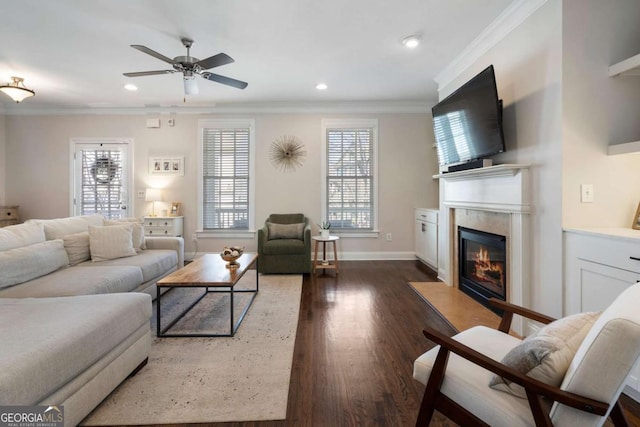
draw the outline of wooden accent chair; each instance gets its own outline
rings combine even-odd
[[[551,323],[554,319],[517,306],[493,299],[491,303],[505,312],[498,330],[480,326],[466,330],[451,338],[431,329],[424,329],[424,335],[438,345],[414,361],[414,378],[427,386],[415,426],[428,426],[435,409],[462,426],[578,426],[582,427],[602,426],[609,415],[615,426],[628,426],[618,399],[632,368],[640,356],[640,311],[637,306],[640,299],[640,283],[626,289],[597,319],[593,325],[585,330],[586,336],[578,348],[559,387],[546,384],[500,362],[505,355],[523,341],[508,334],[512,316],[517,314],[545,324]],[[523,387],[526,399],[488,387],[494,373],[513,384]]]

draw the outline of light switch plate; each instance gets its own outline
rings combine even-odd
[[[581,202],[584,203],[590,203],[594,202],[594,188],[593,184],[581,184]]]

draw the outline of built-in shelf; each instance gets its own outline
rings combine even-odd
[[[608,145],[608,155],[633,154],[640,154],[640,141],[631,142],[613,145]]]
[[[640,76],[640,54],[626,59],[610,66],[609,69],[609,77],[622,76]],[[640,153],[640,141],[638,141],[625,143],[608,146],[608,155],[616,155],[625,154]]]
[[[612,77],[620,75],[629,75],[640,76],[640,53],[634,56],[612,65],[609,68],[609,76]]]

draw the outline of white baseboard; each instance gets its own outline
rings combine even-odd
[[[375,260],[417,260],[415,252],[411,251],[405,252],[339,252],[339,261],[349,261],[364,260],[368,261]]]

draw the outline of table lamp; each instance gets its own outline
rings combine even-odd
[[[155,213],[155,202],[160,201],[162,201],[162,194],[160,189],[151,188],[147,188],[145,194],[145,201],[150,202],[152,202],[152,214],[149,216],[153,217],[157,216]]]

